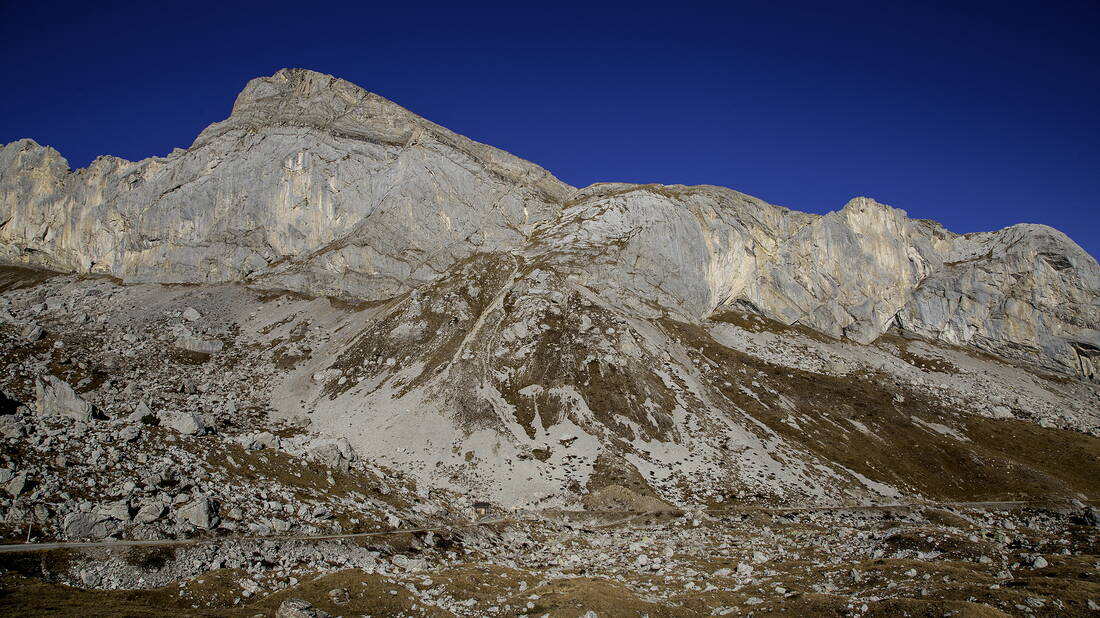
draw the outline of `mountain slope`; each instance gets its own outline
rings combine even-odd
[[[0,254],[6,261],[121,279],[116,295],[155,298],[167,283],[206,284],[190,300],[202,315],[235,316],[204,343],[216,355],[224,345],[268,370],[267,412],[328,436],[347,438],[361,456],[411,475],[423,487],[473,491],[507,504],[558,504],[616,486],[681,505],[743,500],[794,501],[1095,495],[1100,404],[1100,265],[1064,235],[1045,226],[1021,225],[990,233],[959,235],[864,197],[824,216],[796,212],[723,188],[606,183],[574,190],[539,167],[452,133],[347,82],[304,70],[285,70],[247,84],[228,119],[206,128],[189,149],[136,163],[104,157],[73,173],[57,152],[24,139],[0,149]],[[35,321],[38,296],[19,296],[16,323]],[[82,279],[73,276],[50,293],[80,294]],[[173,341],[192,348],[198,335],[187,328]]]

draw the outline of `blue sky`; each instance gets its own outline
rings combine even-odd
[[[821,213],[839,208],[852,196],[867,195],[964,233],[1026,222],[1058,226],[1096,257],[1100,251],[1100,2],[982,3],[675,3],[646,9],[642,4],[440,5],[425,3],[341,8],[325,3],[19,3],[0,0],[0,63],[5,75],[0,105],[0,142],[29,137],[58,149],[74,168],[86,166],[98,153],[137,159],[188,146],[203,127],[224,117],[246,80],[289,66],[310,68],[350,80],[451,129],[536,162],[573,185],[617,181],[724,185],[791,208]]]

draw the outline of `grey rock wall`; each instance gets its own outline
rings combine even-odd
[[[111,274],[125,280],[198,283],[245,280],[261,286],[376,300],[401,295],[434,280],[477,253],[511,253],[570,277],[619,305],[650,316],[670,312],[697,321],[724,307],[756,312],[790,325],[798,323],[834,337],[868,343],[893,326],[952,344],[967,345],[1093,378],[1100,362],[1100,266],[1062,233],[1040,225],[1021,225],[990,233],[959,235],[867,198],[856,198],[839,211],[820,216],[790,210],[723,188],[600,183],[577,191],[538,166],[453,133],[346,81],[304,70],[285,70],[250,82],[236,100],[229,118],[204,130],[188,149],[134,163],[106,156],[73,173],[57,151],[24,139],[0,148],[0,259],[73,271]]]

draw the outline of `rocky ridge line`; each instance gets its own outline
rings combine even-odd
[[[1096,378],[1100,352],[1100,269],[1095,260],[1062,233],[1042,225],[1020,225],[989,233],[959,235],[866,198],[856,198],[841,210],[821,216],[793,211],[723,188],[602,183],[577,191],[533,164],[455,134],[351,83],[311,71],[289,69],[250,82],[238,97],[230,117],[205,129],[189,149],[134,163],[106,156],[73,173],[58,152],[25,139],[0,149],[0,257],[8,262],[31,263],[67,271],[108,273],[126,280],[199,283],[239,281],[321,295],[346,295],[369,300],[390,299],[436,281],[476,253],[511,253],[553,270],[595,291],[612,304],[654,315],[669,312],[697,321],[725,308],[735,308],[866,344],[894,327],[955,345],[968,345],[1072,375]]]

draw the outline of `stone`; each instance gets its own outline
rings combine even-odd
[[[166,411],[159,414],[161,426],[166,427],[185,435],[200,435],[206,432],[207,426],[202,416],[186,411]]]
[[[1039,569],[1049,566],[1048,562],[1045,558],[1041,556],[1036,556],[1031,562],[1032,568]]]
[[[242,589],[243,596],[247,598],[258,592],[262,589],[256,581],[246,578],[238,582]]]
[[[10,477],[4,484],[4,488],[7,493],[14,498],[19,496],[24,490],[27,484],[28,478],[28,474],[25,472],[21,472],[16,474],[10,475]]]
[[[347,451],[342,449],[340,444],[332,440],[318,440],[310,447],[309,452],[314,458],[331,468],[345,472],[349,469],[351,460],[346,455]]]
[[[247,448],[258,450],[266,448],[277,449],[281,447],[281,439],[277,436],[270,432],[265,431],[260,433],[248,436],[242,436],[241,443]]]
[[[345,605],[350,602],[350,595],[348,590],[343,588],[337,588],[329,591],[327,596],[332,603],[339,606]]]
[[[216,339],[207,339],[188,335],[184,335],[176,338],[176,345],[185,350],[192,352],[206,354],[215,354],[221,351],[224,347],[224,343]]]
[[[36,324],[28,324],[22,331],[22,336],[25,341],[33,343],[43,338],[45,332],[41,327]]]
[[[134,407],[132,413],[127,418],[128,421],[134,423],[143,422],[143,418],[153,415],[151,408],[143,401],[139,401]]]
[[[48,375],[35,382],[36,399],[35,410],[38,415],[43,417],[56,416],[62,416],[79,421],[88,422],[93,418],[93,406],[82,398],[65,382],[52,375]]]
[[[418,572],[426,570],[429,567],[427,561],[421,558],[411,558],[404,555],[398,554],[391,559],[391,562],[396,566],[408,572]]]
[[[200,529],[207,530],[213,529],[216,525],[217,519],[214,504],[206,496],[201,496],[177,508],[176,513],[176,520],[183,521],[189,523],[195,527]]]
[[[88,569],[83,569],[78,573],[82,584],[86,587],[91,588],[96,586],[101,581],[101,577],[96,573]]]
[[[24,423],[13,415],[4,415],[0,417],[0,436],[10,439],[15,439],[23,437],[26,433],[26,427]]]
[[[182,313],[182,317],[189,322],[194,322],[200,320],[202,316],[198,311],[191,307],[187,307]]]
[[[310,603],[302,599],[296,598],[292,598],[282,602],[275,614],[275,618],[329,618],[331,615],[315,607]]]
[[[119,521],[128,522],[131,520],[130,513],[130,505],[128,500],[120,500],[108,504],[102,507],[98,510],[98,514],[102,517]]]
[[[121,527],[120,521],[111,522],[108,518],[93,512],[76,512],[68,514],[63,520],[62,527],[65,537],[70,539],[91,538],[104,538],[113,534]]]

